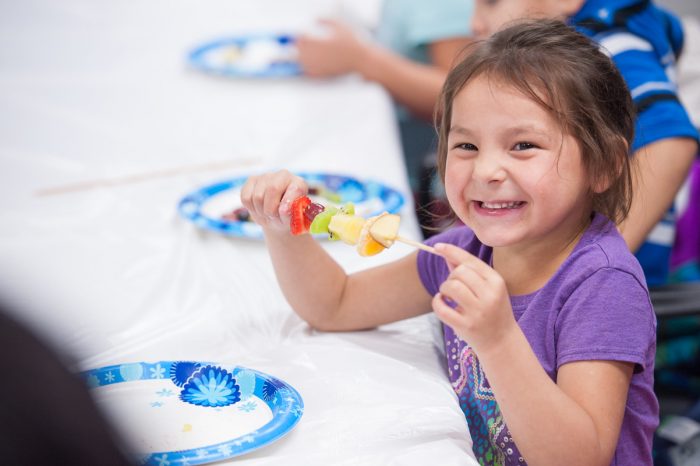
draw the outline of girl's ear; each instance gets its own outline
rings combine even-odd
[[[600,194],[606,191],[611,185],[614,178],[611,176],[606,174],[594,181],[591,187],[592,191],[596,194]]]
[[[611,154],[619,162],[612,173],[608,173],[602,174],[592,182],[591,188],[594,193],[600,194],[608,190],[617,178],[623,173],[624,167],[623,165],[625,160],[623,157],[630,157],[629,150],[629,143],[619,135],[620,142],[619,149],[623,154]]]

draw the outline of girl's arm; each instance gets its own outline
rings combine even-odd
[[[496,271],[477,258],[454,246],[437,244],[434,248],[445,257],[452,271],[433,300],[433,308],[440,319],[455,330],[459,336],[470,344],[479,358],[502,414],[516,444],[528,463],[532,465],[609,465],[615,450],[621,428],[633,364],[608,361],[588,361],[567,363],[559,369],[556,382],[551,379],[542,367],[523,333],[515,320],[504,280]]]
[[[415,253],[397,261],[348,276],[339,264],[309,235],[292,236],[289,230],[289,218],[291,201],[307,192],[307,187],[302,179],[286,171],[250,178],[242,188],[241,199],[255,221],[262,226],[277,278],[285,297],[293,309],[312,326],[320,330],[335,331],[364,329],[422,314],[430,310],[430,297],[420,282],[417,270]]]

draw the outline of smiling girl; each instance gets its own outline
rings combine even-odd
[[[243,203],[262,226],[280,285],[293,309],[316,329],[331,331],[363,329],[433,311],[443,323],[448,375],[468,422],[475,455],[482,464],[533,465],[651,465],[651,438],[657,423],[658,406],[653,391],[655,319],[641,269],[614,225],[628,214],[632,194],[628,154],[634,126],[630,94],[612,62],[587,38],[560,22],[545,20],[515,24],[479,44],[448,74],[439,108],[439,165],[450,206],[464,224],[429,239],[439,256],[421,250],[392,263],[349,275],[309,236],[292,236],[289,232],[290,202],[308,191],[303,180],[284,171],[251,178],[242,190]]]

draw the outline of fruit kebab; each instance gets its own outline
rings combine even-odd
[[[398,235],[400,217],[394,214],[384,213],[366,219],[355,214],[353,204],[348,203],[339,208],[331,206],[327,207],[314,202],[308,196],[302,196],[292,202],[291,209],[290,230],[293,235],[299,235],[307,233],[316,234],[328,233],[330,240],[339,240],[351,245],[356,245],[358,253],[362,256],[373,256],[392,246],[395,241],[399,241],[435,254],[435,250],[431,247],[402,237]]]

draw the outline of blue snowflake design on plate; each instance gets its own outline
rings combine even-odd
[[[248,401],[243,403],[239,404],[238,409],[245,412],[250,412],[254,411],[257,407],[257,403],[253,401]]]
[[[367,217],[378,215],[385,211],[389,213],[398,213],[404,203],[404,196],[397,190],[372,180],[359,180],[355,178],[336,174],[303,172],[296,174],[303,178],[311,186],[320,186],[339,195],[341,203],[350,202],[357,204],[368,202],[372,211],[365,213]],[[212,184],[201,188],[183,197],[178,204],[177,208],[180,215],[202,229],[221,233],[229,236],[259,239],[263,237],[262,229],[256,224],[251,222],[227,220],[206,215],[202,210],[205,203],[215,196],[227,191],[238,189],[249,179],[245,176]],[[324,238],[328,235],[319,235]]]
[[[232,374],[224,369],[211,365],[207,365],[197,370],[190,378],[183,388],[180,394],[180,399],[191,404],[208,407],[219,407],[228,406],[240,401],[240,387],[236,383]]]
[[[228,441],[186,450],[147,453],[140,457],[141,465],[200,465],[235,457],[259,448],[279,439],[292,429],[299,422],[304,410],[303,400],[296,390],[284,382],[261,372],[238,366],[228,366],[207,362],[185,361],[159,361],[154,363],[142,362],[109,366],[82,372],[81,377],[91,389],[123,383],[132,383],[143,380],[159,380],[166,383],[172,383],[173,389],[162,389],[155,393],[154,404],[148,409],[157,409],[163,406],[164,397],[180,392],[177,402],[186,402],[203,409],[219,409],[223,406],[238,406],[241,412],[252,412],[262,402],[272,411],[272,419],[266,424],[254,431]]]

